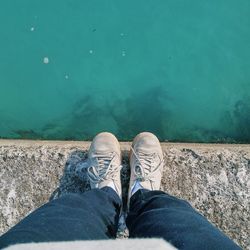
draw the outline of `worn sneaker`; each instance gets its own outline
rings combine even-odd
[[[147,132],[144,132],[139,134],[134,138],[131,149],[130,154],[130,164],[131,172],[129,189],[128,194],[128,203],[129,203],[130,198],[136,191],[140,189],[155,190],[159,190],[160,188],[163,166],[163,154],[161,146],[159,141],[157,137],[151,133]]]
[[[120,173],[121,165],[121,154],[120,145],[116,137],[112,134],[107,132],[103,132],[98,134],[93,140],[91,144],[90,148],[88,152],[88,157],[89,165],[87,169],[87,172],[91,187],[92,188],[100,188],[108,186],[115,190],[120,198],[122,193]]]

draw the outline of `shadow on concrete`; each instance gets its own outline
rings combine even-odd
[[[90,190],[90,186],[89,181],[87,177],[87,151],[82,151],[78,150],[72,152],[68,158],[66,162],[63,175],[60,180],[59,185],[55,191],[51,194],[50,200],[56,199],[63,195],[70,193],[82,193],[86,191]],[[123,204],[128,204],[127,203],[127,197],[129,182],[130,170],[128,162],[129,162],[129,151],[122,151],[122,163],[121,176],[122,188]],[[123,211],[127,207],[124,205]]]
[[[82,193],[86,191],[90,190],[90,186],[89,181],[87,177],[87,151],[77,151],[72,152],[66,162],[63,175],[60,180],[59,185],[55,191],[51,194],[50,200],[56,199],[66,194],[71,193]],[[128,231],[125,223],[127,203],[127,197],[129,182],[130,170],[128,162],[129,162],[129,151],[122,151],[122,163],[121,176],[122,188],[123,206],[121,215],[119,221],[117,236],[117,238],[128,238]]]

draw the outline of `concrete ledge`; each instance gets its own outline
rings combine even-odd
[[[244,248],[250,248],[249,236],[250,228],[250,145],[202,144],[163,143],[165,158],[164,177],[162,181],[162,189],[171,194],[186,199],[212,222]],[[52,194],[56,196],[64,192],[79,192],[85,188],[81,181],[73,174],[76,168],[86,156],[86,152],[91,142],[47,141],[5,140],[0,140],[0,233],[4,233],[31,211],[48,201]],[[130,142],[121,142],[124,157],[122,174],[125,197],[129,177],[128,154]]]

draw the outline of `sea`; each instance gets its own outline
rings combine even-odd
[[[114,133],[121,141],[132,140],[135,135],[145,130],[156,134],[161,141],[221,143],[250,143],[250,0],[150,0],[42,0],[1,0],[0,11],[0,138],[20,139],[69,140],[91,140],[98,132],[107,131]]]

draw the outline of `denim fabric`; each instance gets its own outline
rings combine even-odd
[[[17,243],[41,242],[64,241],[85,240],[104,239],[115,238],[117,230],[119,217],[121,206],[121,201],[117,194],[109,186],[102,189],[96,189],[88,191],[82,194],[67,194],[42,206],[29,215],[0,238],[0,248]]]
[[[108,239],[116,237],[118,223],[121,207],[121,201],[117,194],[109,186],[102,189],[96,189],[88,191],[82,194],[68,194],[50,202],[39,208],[25,218],[6,233],[0,237],[0,248],[19,243],[42,242],[63,241],[86,240]],[[130,208],[126,222],[129,229],[131,238],[146,238],[150,237],[163,238],[179,249],[240,249],[237,245],[211,224],[185,201],[179,199],[160,191],[139,190],[131,197]]]
[[[230,249],[240,249],[236,244],[210,223],[201,215],[195,210],[192,207],[188,202],[169,195],[161,191],[138,190],[131,198],[130,203],[130,211],[126,221],[130,233],[130,237],[135,238],[150,237],[159,238],[159,237],[163,238],[179,249],[209,249],[213,250],[221,249],[225,250]]]

